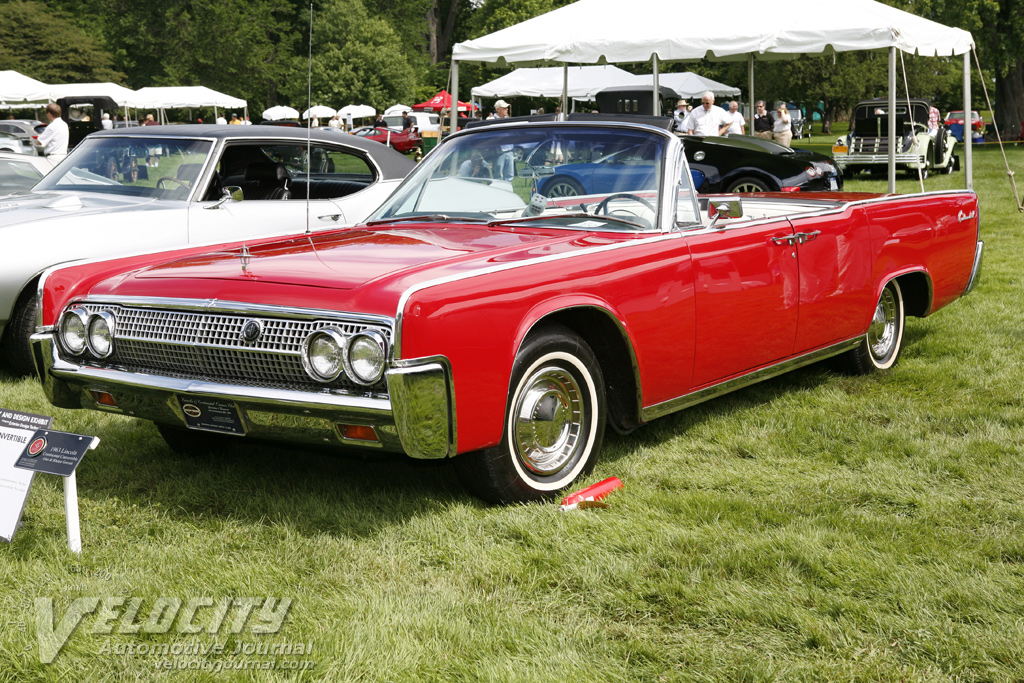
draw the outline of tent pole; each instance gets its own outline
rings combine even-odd
[[[896,69],[896,47],[892,45],[889,49],[888,96],[888,193],[895,194],[895,161],[896,139],[896,87],[895,83]]]
[[[754,135],[754,113],[755,109],[754,80],[754,56],[751,52],[748,56],[748,126],[747,130],[749,135]]]
[[[453,133],[457,130],[458,112],[458,104],[459,74],[458,62],[453,57],[451,65],[451,70],[450,74],[451,86],[449,105],[449,122],[450,120],[449,132]]]
[[[563,86],[561,98],[561,111],[563,120],[567,117],[569,108],[568,99],[568,62],[563,62]]]
[[[653,116],[660,116],[660,98],[659,75],[659,64],[658,55],[655,53],[652,58],[653,74]]]
[[[963,85],[964,119],[963,134],[965,149],[965,189],[973,190],[973,145],[971,105],[970,52],[964,52]]]

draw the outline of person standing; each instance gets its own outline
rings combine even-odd
[[[729,111],[726,118],[730,122],[725,134],[737,134],[741,135],[745,133],[745,121],[743,116],[738,112],[738,103],[735,101],[729,101]]]
[[[102,129],[107,130],[113,129],[113,123],[110,118],[110,113],[104,112],[101,118],[101,123]]]
[[[219,114],[216,119],[216,124],[219,125],[228,125],[226,118],[222,115],[224,114]]]
[[[784,102],[777,108],[773,126],[774,139],[776,143],[789,147],[792,139],[791,118]]]
[[[773,123],[771,115],[766,110],[764,100],[759,100],[756,104],[756,112],[754,116],[754,136],[760,138],[770,140],[772,139]]]
[[[510,144],[502,144],[500,150],[500,152],[497,158],[495,171],[500,178],[507,181],[512,181],[515,174],[515,169],[514,146]],[[495,102],[495,112],[487,118],[489,120],[509,119],[509,104],[501,98]]]
[[[49,103],[46,108],[46,116],[49,122],[45,129],[38,137],[38,141],[43,147],[42,155],[46,156],[57,155],[66,155],[68,151],[69,139],[69,129],[68,125],[61,116],[61,106],[55,103]]]
[[[702,96],[702,106],[692,110],[684,121],[683,128],[689,134],[696,134],[706,136],[720,136],[728,127],[730,122],[726,120],[727,113],[720,107],[714,105],[714,94],[709,91],[705,91]]]
[[[402,124],[402,133],[408,133],[415,125],[415,120],[411,116],[410,111],[405,111],[403,115]]]
[[[684,122],[688,113],[685,100],[679,99],[676,104],[676,108],[673,113],[674,130],[680,132],[685,132],[685,129],[683,128]]]
[[[383,113],[378,113],[375,120],[372,124],[374,128],[388,128],[388,125],[384,119]],[[340,120],[338,126],[340,128]]]
[[[155,121],[153,114],[147,114],[144,121],[143,125],[147,126],[151,126],[160,125],[159,123]]]

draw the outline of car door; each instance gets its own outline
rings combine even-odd
[[[786,358],[792,353],[797,329],[799,298],[799,274],[796,239],[790,222],[784,218],[758,221],[724,221],[714,228],[698,230],[686,236],[692,259],[695,290],[695,353],[692,389],[697,389]]]
[[[271,234],[302,232],[308,228],[315,231],[351,225],[365,218],[383,199],[374,190],[377,172],[367,159],[344,148],[320,144],[312,146],[308,156],[305,143],[300,141],[276,142],[257,141],[230,144],[226,146],[213,172],[207,173],[204,185],[197,193],[189,207],[189,243],[221,242]],[[290,197],[275,196],[271,199],[251,169],[258,165],[263,167],[279,165],[286,168],[290,177],[285,185]],[[228,187],[240,187],[244,199],[223,201],[222,190]],[[314,159],[307,178],[306,156]],[[307,187],[312,187],[312,197],[306,202]]]

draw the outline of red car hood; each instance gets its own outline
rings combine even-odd
[[[184,257],[135,271],[100,284],[92,292],[110,295],[205,298],[275,304],[286,298],[303,297],[291,305],[308,307],[387,311],[393,314],[400,294],[415,283],[486,266],[550,255],[617,241],[620,237],[596,235],[585,232],[444,224],[409,227],[358,228],[261,243]],[[306,293],[299,295],[294,288],[302,287]],[[359,300],[368,305],[353,309]]]

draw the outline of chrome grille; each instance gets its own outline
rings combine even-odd
[[[103,310],[112,312],[116,320],[114,354],[103,363],[146,374],[163,374],[181,378],[225,382],[244,385],[319,391],[326,387],[362,394],[386,393],[386,381],[367,387],[352,382],[343,375],[332,383],[324,384],[312,380],[303,368],[301,356],[304,340],[311,332],[332,326],[347,336],[368,329],[378,330],[391,344],[391,329],[386,326],[344,320],[277,318],[258,314],[183,311],[91,303],[77,303],[90,314]],[[242,328],[249,319],[262,324],[262,335],[253,343],[242,341]]]

